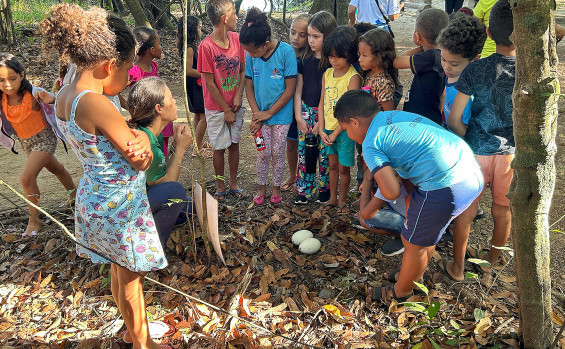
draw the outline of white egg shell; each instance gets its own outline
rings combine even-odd
[[[312,238],[313,237],[313,233],[311,231],[307,230],[300,230],[296,232],[295,232],[292,237],[292,243],[297,246],[299,246],[303,240],[304,241],[305,239]]]
[[[317,252],[321,247],[321,243],[318,239],[314,238],[308,238],[303,241],[302,242],[299,247],[300,252],[301,252],[305,254],[313,254]]]

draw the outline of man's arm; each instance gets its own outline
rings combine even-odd
[[[353,26],[356,22],[356,20],[355,13],[357,8],[355,6],[351,5],[349,5],[348,10],[349,26]]]

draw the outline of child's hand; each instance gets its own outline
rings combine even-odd
[[[262,122],[258,121],[259,122],[253,121],[250,124],[250,130],[253,135],[262,127]]]
[[[237,113],[240,109],[242,105],[242,96],[241,96],[237,94],[234,96],[233,103],[231,110],[235,113]]]
[[[312,128],[312,133],[315,135],[319,135],[319,124],[316,122]]]
[[[127,152],[128,156],[138,156],[141,158],[145,158],[151,154],[151,144],[148,137],[144,132],[134,129],[130,129],[131,133],[136,137],[127,143],[128,148]]]
[[[55,102],[55,97],[50,94],[50,93],[46,91],[41,89],[34,94],[34,96],[39,102],[44,103],[51,104]]]
[[[325,132],[321,131],[320,132],[319,134],[321,139],[325,146],[329,146],[333,144],[333,142],[330,138]]]
[[[306,122],[303,118],[301,118],[301,117],[297,119],[297,127],[299,131],[303,134],[307,134],[308,132],[308,126]]]
[[[190,127],[188,125],[184,124],[180,124],[175,127],[174,132],[173,138],[177,149],[185,149],[190,145],[192,144],[193,140]]]
[[[230,109],[230,110],[224,112],[224,118],[227,123],[232,123],[236,121],[236,116],[234,112]]]
[[[261,122],[269,119],[273,116],[267,111],[259,111],[254,113],[253,112],[253,116],[252,120],[258,122],[256,121],[260,121]]]

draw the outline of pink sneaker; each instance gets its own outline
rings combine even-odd
[[[257,205],[262,205],[264,202],[264,196],[259,194],[257,195],[253,198],[253,202]]]
[[[280,195],[272,195],[270,198],[270,202],[273,204],[278,204],[282,202],[282,196]]]

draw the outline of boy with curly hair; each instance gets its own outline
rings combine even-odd
[[[487,35],[493,39],[496,44],[496,52],[488,57],[470,63],[461,74],[455,86],[458,91],[452,106],[447,123],[449,128],[464,138],[473,151],[482,171],[485,183],[489,183],[492,194],[492,207],[491,212],[494,222],[494,228],[490,249],[482,251],[479,247],[477,250],[469,249],[469,253],[474,257],[484,259],[493,265],[497,262],[501,252],[500,248],[505,245],[510,233],[511,221],[510,203],[507,197],[513,174],[511,166],[515,151],[512,114],[513,107],[512,96],[515,80],[515,47],[510,38],[513,31],[513,20],[512,11],[508,0],[500,0],[492,7]],[[443,263],[444,270],[457,280],[463,279],[464,248],[466,244],[454,242],[454,264]],[[462,119],[465,107],[471,96],[474,96],[469,123],[465,124]],[[456,223],[456,236],[458,231],[458,224],[471,226],[472,218],[464,215]],[[472,205],[477,208],[480,195]],[[490,272],[490,268],[481,267],[484,272]],[[467,236],[461,237],[466,241]]]

